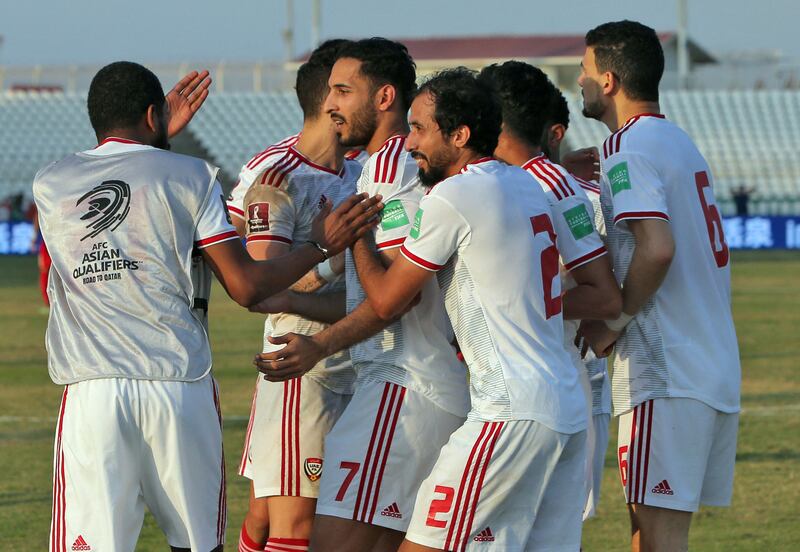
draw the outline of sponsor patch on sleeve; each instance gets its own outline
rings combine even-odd
[[[563,212],[563,215],[569,227],[574,238],[577,240],[581,239],[592,233],[593,229],[592,223],[585,205],[581,204],[574,207]]]
[[[419,237],[422,215],[423,217],[423,211],[421,208],[417,210],[412,228],[409,233],[410,237],[414,239],[418,239]]]
[[[627,162],[622,162],[609,169],[608,176],[613,196],[622,191],[631,189],[631,184]]]
[[[386,231],[407,225],[410,223],[406,212],[400,200],[395,199],[387,202],[382,212],[381,225],[382,230]]]

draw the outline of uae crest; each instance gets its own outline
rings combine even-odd
[[[320,458],[316,458],[310,457],[305,460],[304,465],[304,470],[306,474],[310,481],[315,482],[320,479],[323,465],[323,460]]]

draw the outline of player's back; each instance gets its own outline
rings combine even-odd
[[[713,194],[713,179],[707,163],[688,135],[676,125],[662,117],[645,115],[635,118],[606,141],[603,150],[603,193],[601,198],[617,279],[623,281],[627,273],[635,243],[625,220],[652,218],[668,220],[675,245],[675,253],[663,283],[628,327],[617,347],[617,365],[624,369],[619,374],[632,380],[627,389],[619,386],[615,375],[615,410],[628,408],[644,397],[681,396],[698,399],[719,410],[734,411],[738,409],[740,376],[737,341],[730,308],[730,275],[729,252],[724,240],[721,218]],[[649,367],[649,376],[643,377],[643,367]]]
[[[94,151],[73,154],[40,171],[34,182],[34,196],[39,210],[42,230],[52,255],[54,276],[50,284],[52,306],[47,334],[50,374],[56,384],[106,377],[192,381],[208,373],[211,363],[208,339],[200,316],[191,310],[194,293],[191,272],[193,248],[235,237],[232,227],[225,221],[221,192],[216,180],[216,169],[201,160],[142,145],[116,145],[109,140]],[[222,219],[204,242],[196,241],[198,226],[212,201]]]
[[[563,335],[558,258],[549,205],[542,191],[524,170],[489,159],[483,159],[464,168],[463,172],[437,184],[423,201],[410,237],[415,239],[402,249],[407,258],[427,268],[439,269],[438,278],[445,294],[445,304],[470,372],[471,410],[469,420],[533,419],[557,431],[571,434],[584,429],[586,423],[585,400],[579,387],[577,371],[571,363],[562,344]],[[434,220],[439,236],[436,241],[449,241],[457,245],[456,253],[442,266],[435,266],[423,258],[425,251],[418,248],[427,229],[426,214]]]
[[[320,211],[326,200],[331,200],[335,206],[355,192],[355,186],[361,167],[357,162],[345,160],[342,169],[338,172],[313,163],[293,146],[273,150],[259,165],[260,171],[254,176],[252,184],[245,195],[243,202],[247,242],[268,241],[283,243],[297,248],[310,239],[313,220]],[[353,377],[349,357],[346,352],[341,352],[324,359],[307,374],[337,392],[351,392]],[[282,335],[290,332],[311,335],[324,329],[327,325],[290,313],[278,313],[269,316],[273,335]],[[320,289],[320,293],[344,290],[344,283],[342,278]]]

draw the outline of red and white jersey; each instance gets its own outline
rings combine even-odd
[[[454,338],[453,330],[445,310],[441,292],[436,282],[432,278],[424,287],[420,303],[381,332],[350,348],[351,358],[359,378],[377,379],[404,386],[422,394],[443,410],[461,417],[465,417],[469,409],[469,397],[464,366],[457,358],[455,349],[451,344]],[[404,148],[405,136],[394,136],[386,141],[382,148],[369,158],[358,184],[358,191],[382,195],[384,204],[381,221],[375,230],[375,239],[379,251],[397,248],[403,243],[426,190],[419,181],[417,164]],[[350,313],[366,298],[348,250],[346,262],[347,294],[347,308]]]
[[[535,420],[558,432],[571,434],[585,429],[587,422],[586,404],[576,370],[563,346],[563,328],[558,254],[549,203],[540,187],[531,184],[529,173],[486,157],[468,165],[458,174],[440,182],[423,198],[401,252],[408,260],[427,270],[437,271],[438,282],[445,295],[445,305],[470,373],[470,392],[472,407],[467,419],[481,421],[514,420]]]
[[[216,180],[217,169],[203,160],[112,137],[94,149],[70,155],[40,171],[34,179],[33,190],[42,232],[52,258],[48,293],[51,303],[46,340],[50,375],[55,383],[66,384],[97,378],[120,378],[183,381],[199,380],[211,370],[211,357],[203,310],[194,308],[196,299],[208,289],[198,290],[197,270],[208,271],[202,262],[193,259],[193,250],[238,238],[225,211],[221,187]]]
[[[314,163],[308,159],[292,145],[285,149],[279,148],[268,153],[244,198],[243,209],[245,216],[245,236],[248,244],[255,241],[276,241],[293,247],[302,245],[310,239],[312,222],[328,198],[336,205],[354,192],[361,166],[353,161],[345,160],[341,171],[337,172]],[[308,376],[314,378],[321,384],[338,393],[352,393],[354,375],[347,351],[326,358],[308,372]],[[270,315],[273,336],[282,335],[290,332],[311,335],[325,328],[325,324],[308,320],[294,314],[281,313]],[[324,293],[343,290],[344,282],[340,280],[324,286],[319,292]]]
[[[675,245],[675,254],[663,283],[628,325],[617,342],[612,387],[615,414],[620,414],[647,400],[666,397],[681,397],[699,400],[720,411],[735,412],[739,410],[740,366],[737,341],[731,311],[729,250],[725,242],[720,214],[715,203],[712,176],[706,161],[683,130],[660,115],[643,114],[633,118],[604,142],[601,159],[601,200],[616,277],[624,283],[635,247],[634,237],[626,221],[641,219],[661,219],[669,222]]]
[[[345,153],[345,158],[351,160],[356,161],[363,166],[365,165],[370,156],[368,152],[364,149],[357,148],[350,150]]]
[[[241,168],[238,179],[236,183],[228,195],[226,201],[227,209],[232,217],[236,217],[243,220],[245,217],[243,207],[244,197],[250,187],[253,183],[255,178],[263,169],[265,164],[273,155],[279,151],[285,151],[290,147],[296,144],[300,136],[299,133],[287,137],[255,155]]]
[[[522,166],[540,185],[550,204],[553,216],[553,224],[556,235],[556,243],[564,268],[568,271],[587,263],[607,253],[606,249],[593,224],[594,212],[592,204],[576,179],[566,169],[552,162],[542,153],[528,161]]]

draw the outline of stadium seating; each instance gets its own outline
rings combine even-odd
[[[689,133],[708,160],[715,176],[716,193],[726,215],[732,213],[731,190],[739,186],[753,187],[753,212],[764,214],[800,214],[800,102],[798,91],[664,91],[661,97],[663,112]],[[32,179],[38,168],[70,152],[88,148],[94,144],[94,136],[86,115],[85,94],[7,92],[0,95],[0,197],[29,190]],[[212,160],[233,178],[248,158],[270,144],[297,131],[302,123],[302,115],[292,91],[256,93],[213,93],[188,130],[207,151]],[[571,120],[567,147],[574,148],[601,144],[608,133],[602,124],[582,117],[579,95],[569,93]]]

